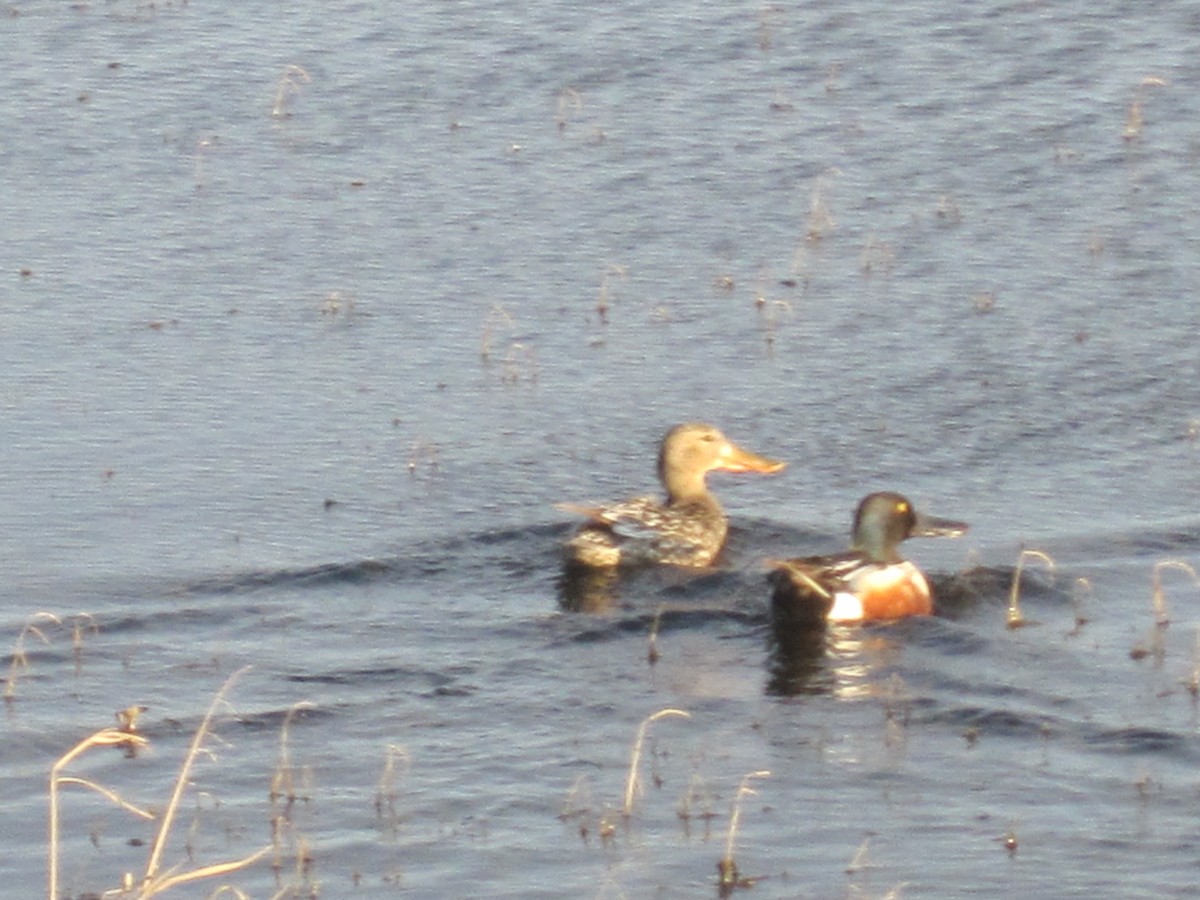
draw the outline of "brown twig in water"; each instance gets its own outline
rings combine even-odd
[[[651,624],[648,643],[647,658],[648,663],[652,666],[656,664],[660,657],[660,655],[657,644],[657,639],[662,617],[665,607],[660,605]]]

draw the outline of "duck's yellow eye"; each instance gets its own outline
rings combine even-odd
[[[907,513],[910,508],[909,503],[901,501],[896,504],[896,508],[897,512],[902,513]]]

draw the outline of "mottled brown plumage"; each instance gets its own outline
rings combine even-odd
[[[659,457],[659,476],[666,493],[665,501],[647,496],[601,506],[559,505],[563,509],[588,517],[589,521],[566,544],[567,561],[593,567],[656,563],[701,567],[711,564],[724,545],[727,529],[725,513],[707,488],[706,475],[711,471],[772,473],[781,470],[785,464],[753,454],[732,444],[717,428],[703,423],[687,423],[673,427],[663,439]]]

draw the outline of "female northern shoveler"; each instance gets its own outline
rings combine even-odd
[[[917,567],[899,555],[898,544],[911,537],[960,536],[969,528],[965,523],[922,515],[899,493],[883,492],[869,495],[860,502],[854,520],[852,550],[836,555],[772,561],[773,604],[776,615],[791,623],[850,622],[932,614],[933,607],[928,582]]]
[[[701,567],[709,565],[721,550],[728,529],[724,511],[706,487],[706,473],[713,471],[774,473],[782,469],[786,464],[765,458],[735,446],[716,427],[701,423],[685,423],[674,427],[663,437],[657,470],[667,496],[665,503],[653,497],[642,497],[596,508],[562,503],[559,508],[586,516],[589,520],[566,544],[567,561],[601,569],[627,564],[658,563]]]

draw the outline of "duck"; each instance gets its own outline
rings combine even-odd
[[[597,506],[559,504],[557,508],[585,517],[586,521],[565,544],[566,563],[600,569],[649,564],[663,564],[687,567],[710,567],[724,546],[728,526],[724,510],[709,490],[705,479],[711,471],[776,473],[787,465],[736,446],[715,425],[699,422],[685,422],[669,429],[661,441],[657,474],[665,492],[665,500],[649,495]]]
[[[795,624],[850,623],[932,615],[932,596],[927,579],[917,566],[900,556],[899,543],[914,537],[956,537],[965,534],[969,526],[964,522],[930,516],[917,511],[907,497],[893,491],[868,494],[859,503],[854,517],[851,549],[839,554],[767,561],[772,570],[768,576],[773,587],[772,606],[777,622]]]

